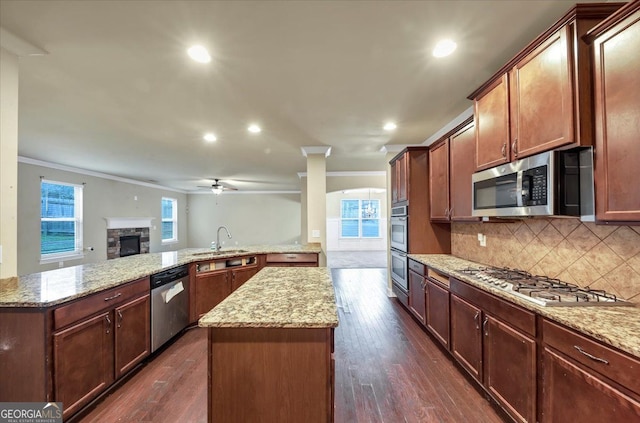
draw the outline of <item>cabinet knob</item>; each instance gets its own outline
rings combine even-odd
[[[111,329],[111,321],[108,314],[107,316],[106,314],[105,318],[107,325],[106,333],[109,334]]]
[[[503,143],[501,151],[502,156],[506,158],[506,143]]]
[[[513,141],[512,146],[512,151],[517,158],[518,153],[517,148],[517,138]]]
[[[117,312],[118,316],[118,320],[117,327],[120,328],[121,328],[122,323],[123,319],[123,316],[121,310],[118,310]]]
[[[480,315],[480,311],[477,311],[474,317],[474,321],[476,324],[476,330],[478,330],[480,329],[479,318]]]
[[[484,335],[486,336],[490,335],[488,334],[487,325],[488,321],[488,317],[485,317],[483,323],[483,327]]]

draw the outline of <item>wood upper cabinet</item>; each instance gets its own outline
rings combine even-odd
[[[469,303],[456,295],[451,295],[451,352],[456,359],[471,375],[475,379],[481,383],[483,379],[482,364],[482,332],[481,328],[482,314],[481,309]]]
[[[570,33],[572,26],[566,25],[552,35],[514,66],[510,73],[510,87],[511,159],[514,160],[574,142],[574,107],[570,57],[572,46]]]
[[[119,378],[150,354],[150,296],[148,294],[124,304],[116,308],[114,312],[115,332],[115,377]]]
[[[593,103],[589,48],[582,37],[594,26],[619,8],[620,4],[596,4],[577,4],[550,28],[534,40],[504,66],[485,84],[468,97],[474,101],[476,129],[476,170],[489,168],[514,160],[563,146],[593,146]]]
[[[476,170],[490,168],[510,161],[510,138],[509,115],[509,75],[505,73],[493,82],[474,98],[475,139],[476,161]]]
[[[640,14],[640,4],[632,1],[629,5],[596,28],[591,36],[596,36],[593,42],[595,109],[595,154],[594,161],[596,208],[596,218],[600,221],[640,221],[640,191],[636,183],[640,178],[640,102]]]
[[[483,361],[484,382],[486,387],[493,395],[517,421],[530,422],[536,422],[536,340],[522,333],[514,328],[487,314],[483,320],[484,337],[483,342]]]
[[[409,185],[408,174],[408,154],[406,153],[401,155],[391,163],[391,181],[392,201],[392,205],[398,205],[405,204],[408,199],[408,189]]]
[[[476,171],[475,158],[476,154],[475,147],[475,139],[474,122],[470,119],[454,130],[451,135],[434,145],[430,150],[429,158],[431,213],[430,217],[432,221],[462,221],[479,220],[472,215],[472,174]]]
[[[447,137],[429,149],[429,174],[430,196],[430,216],[431,220],[437,220],[448,221],[450,218],[449,171],[449,140]]]
[[[113,314],[110,310],[78,323],[53,335],[53,348],[55,383],[54,388],[55,401],[64,403],[63,418],[69,417],[94,398],[114,381],[113,363],[114,355],[113,333],[114,329]]]

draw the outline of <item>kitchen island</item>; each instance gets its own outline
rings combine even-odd
[[[208,421],[231,422],[261,421],[268,422],[333,422],[334,363],[333,358],[333,332],[338,323],[335,296],[329,270],[325,268],[312,268],[273,267],[265,268],[199,320],[199,326],[209,329]]]

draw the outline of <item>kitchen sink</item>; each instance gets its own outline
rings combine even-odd
[[[214,256],[221,255],[238,254],[243,253],[247,253],[250,251],[239,249],[235,249],[233,250],[208,251],[190,254],[193,256],[207,256],[211,255]]]

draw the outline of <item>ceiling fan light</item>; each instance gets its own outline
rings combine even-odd
[[[211,189],[212,192],[216,195],[220,195],[223,191],[223,187],[218,185],[219,186],[213,186]]]

